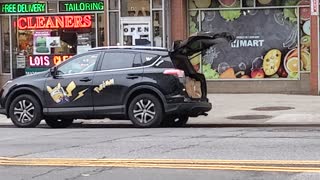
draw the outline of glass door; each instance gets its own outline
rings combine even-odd
[[[127,17],[121,19],[120,27],[121,37],[121,45],[126,46],[150,46],[152,45],[151,38],[152,40],[151,34],[152,30],[151,29],[151,18],[149,17]]]

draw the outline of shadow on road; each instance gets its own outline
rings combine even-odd
[[[319,127],[320,129],[320,124],[189,124],[184,127],[180,127],[183,128],[239,128],[268,127],[315,127]],[[131,124],[85,124],[78,123],[74,124],[70,127],[67,129],[79,129],[83,128],[87,129],[94,128],[107,128],[121,129],[126,128],[131,129],[135,129],[135,127]],[[19,129],[13,125],[0,125],[0,129],[3,128],[14,128]],[[36,128],[49,129],[53,129],[44,124],[41,124]]]

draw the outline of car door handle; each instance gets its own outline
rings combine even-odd
[[[88,82],[92,80],[93,79],[88,78],[90,77],[86,77],[82,79],[79,80],[82,82]]]
[[[135,75],[129,75],[128,74],[127,79],[136,79],[140,77],[136,75]]]

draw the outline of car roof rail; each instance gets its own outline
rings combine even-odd
[[[144,50],[161,51],[168,51],[168,49],[167,48],[159,47],[142,46],[101,46],[103,47],[98,47],[90,49],[89,51],[103,50],[114,49],[122,49],[139,50]]]

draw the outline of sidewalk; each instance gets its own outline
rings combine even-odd
[[[237,124],[242,125],[313,125],[311,124],[320,125],[320,97],[316,96],[296,95],[268,94],[209,94],[208,96],[213,106],[213,110],[210,111],[208,116],[203,116],[196,118],[192,118],[189,123],[192,124],[199,124],[208,125],[212,124],[223,125]],[[82,121],[86,124],[98,124],[102,123],[105,124],[109,123],[116,124],[122,124],[128,122],[118,121],[112,121],[105,119],[107,120]],[[0,125],[5,125],[12,124],[10,120],[5,117],[6,116],[0,115]],[[254,108],[259,108],[255,110]]]

